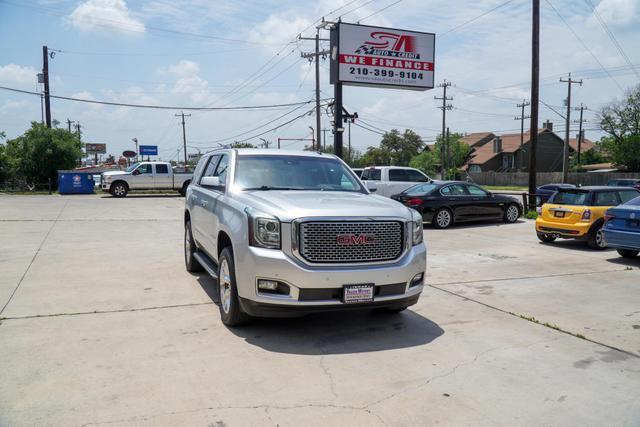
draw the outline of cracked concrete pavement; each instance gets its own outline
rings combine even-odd
[[[429,286],[416,306],[397,316],[369,312],[320,314],[301,319],[266,319],[231,331],[220,324],[216,305],[211,302],[212,279],[185,273],[182,258],[182,197],[105,198],[98,196],[0,196],[0,308],[8,302],[0,319],[0,425],[198,425],[207,426],[282,425],[518,425],[640,425],[640,261],[621,261],[613,251],[593,252],[569,241],[550,246],[538,244],[531,222],[467,225],[442,231],[426,229]],[[523,319],[517,315],[530,316],[605,345],[593,343]]]

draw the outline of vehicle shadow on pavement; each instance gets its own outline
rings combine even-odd
[[[559,239],[552,243],[537,242],[550,250],[554,249],[563,250],[567,249],[585,252],[597,253],[600,252],[612,252],[614,249],[607,248],[600,250],[590,248],[585,241],[582,241],[570,239]]]
[[[620,265],[633,268],[640,268],[640,256],[638,256],[634,258],[625,258],[621,256],[617,256],[617,253],[614,253],[615,257],[606,259],[606,261],[610,262],[611,263]]]
[[[522,223],[526,223],[525,220],[520,219],[513,223],[506,223],[502,221],[490,220],[482,220],[478,221],[466,222],[454,223],[449,227],[445,229],[440,229],[433,227],[431,223],[423,222],[423,227],[425,231],[447,232],[449,230],[462,229],[477,228],[492,227],[510,226]]]
[[[137,198],[183,198],[183,196],[179,194],[175,193],[177,194],[130,194],[126,196],[126,199]],[[102,198],[106,198],[115,199],[117,198],[110,195],[103,195],[99,197]]]

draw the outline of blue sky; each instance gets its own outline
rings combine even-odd
[[[42,67],[42,44],[61,51],[50,62],[51,94],[89,99],[143,104],[189,106],[217,106],[277,104],[310,100],[313,96],[313,71],[299,53],[313,49],[312,42],[293,42],[297,34],[322,16],[332,19],[343,13],[343,20],[436,33],[436,81],[450,80],[454,109],[448,113],[448,124],[452,131],[468,132],[481,131],[515,132],[519,128],[517,102],[529,97],[530,57],[530,0],[467,1],[421,0],[343,0],[300,1],[162,0],[138,1],[108,0],[0,0],[0,85],[27,90],[36,90],[35,75]],[[582,87],[574,86],[573,105],[588,105],[586,129],[596,128],[596,111],[608,102],[622,97],[623,90],[639,83],[638,77],[617,49],[598,19],[604,22],[632,63],[640,65],[640,2],[636,0],[542,0],[541,5],[541,100],[561,110],[567,87],[557,80],[568,72],[585,81]],[[64,124],[67,118],[82,123],[84,142],[106,142],[110,153],[117,154],[131,147],[134,136],[142,143],[159,145],[162,158],[176,157],[182,136],[177,111],[142,110],[52,100],[53,117]],[[441,118],[434,96],[442,95],[439,89],[423,92],[348,87],[344,92],[345,106],[378,130],[413,128],[429,142],[439,133]],[[187,120],[187,137],[191,152],[213,146],[216,142],[249,131],[294,109],[250,112],[194,112]],[[11,138],[23,133],[31,120],[40,120],[40,98],[0,91],[0,128]],[[316,126],[313,115],[261,136],[269,140],[310,137],[309,126]],[[378,144],[381,135],[353,126],[352,145],[359,150]],[[247,138],[307,111],[306,105],[261,129],[243,134]],[[321,64],[322,97],[332,97],[327,63]],[[551,119],[558,130],[563,129],[562,118],[546,107],[541,105],[540,120]],[[290,148],[302,148],[304,142],[287,142]],[[586,136],[596,140],[601,133],[589,130]],[[323,128],[330,128],[329,118],[323,115]],[[307,29],[303,35],[312,37],[314,30]]]

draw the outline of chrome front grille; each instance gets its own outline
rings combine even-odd
[[[366,263],[392,261],[400,257],[403,252],[404,232],[403,234],[404,224],[399,221],[375,221],[371,222],[351,221],[311,221],[299,223],[299,253],[307,261],[313,263]]]

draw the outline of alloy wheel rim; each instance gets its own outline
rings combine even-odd
[[[220,299],[221,307],[225,313],[229,313],[231,302],[231,281],[229,271],[229,267],[228,263],[225,258],[221,263],[220,268],[219,285]]]
[[[124,190],[122,186],[118,185],[115,189],[115,193],[118,195],[122,195],[124,192]]]
[[[450,215],[448,211],[444,210],[440,212],[439,211],[437,218],[437,222],[439,226],[444,227],[448,226],[450,221]]]
[[[516,221],[517,219],[518,214],[517,210],[518,209],[513,206],[512,206],[508,208],[507,215],[507,219],[512,222]]]
[[[603,231],[604,230],[600,229],[596,232],[595,240],[598,247],[604,247],[605,245]]]

